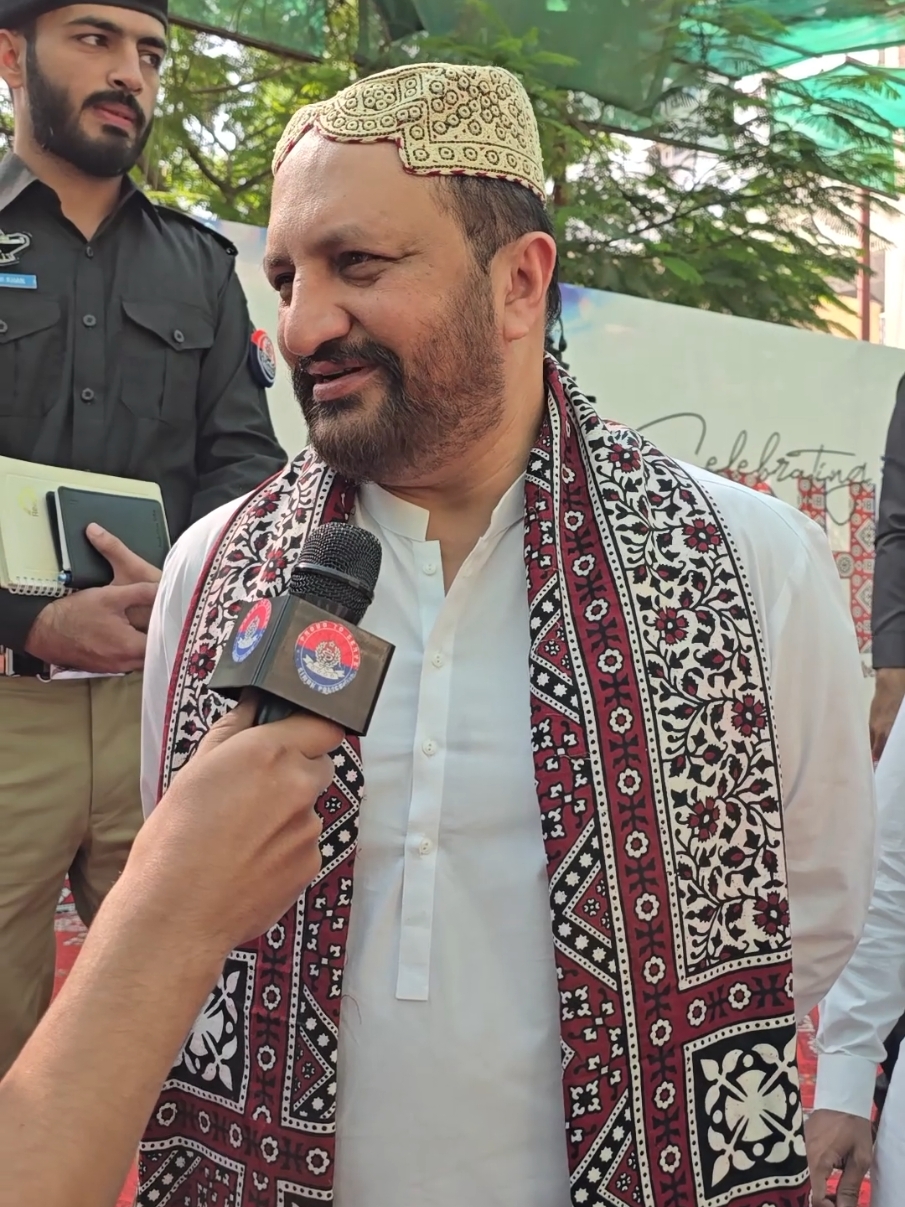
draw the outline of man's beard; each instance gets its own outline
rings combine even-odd
[[[504,387],[503,364],[488,277],[476,271],[464,288],[456,294],[444,318],[405,363],[387,347],[370,340],[330,340],[321,345],[311,357],[300,359],[293,370],[293,387],[308,426],[310,443],[319,457],[343,477],[353,482],[399,483],[415,472],[420,476],[433,473],[476,444],[498,424],[502,411]],[[312,363],[325,360],[340,363],[353,360],[375,366],[385,387],[379,402],[368,402],[359,394],[320,404],[313,396],[314,379],[306,370]]]
[[[45,76],[38,65],[35,44],[30,39],[27,52],[27,95],[34,137],[40,148],[67,162],[86,175],[101,178],[110,178],[123,175],[131,169],[140,157],[151,131],[152,122],[147,120],[134,96],[128,92],[112,90],[93,93],[82,105],[82,111],[99,103],[112,103],[127,106],[135,117],[134,133],[110,126],[104,137],[91,138],[80,129],[78,122],[80,114],[71,103],[67,93]]]

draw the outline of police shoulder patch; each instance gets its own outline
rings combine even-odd
[[[251,334],[248,357],[249,369],[256,384],[263,388],[269,388],[274,384],[277,366],[275,352],[272,342],[266,332],[262,329],[257,329]]]

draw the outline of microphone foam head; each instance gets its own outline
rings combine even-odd
[[[382,549],[380,542],[371,532],[345,523],[330,523],[313,530],[304,543],[291,577],[290,591],[293,595],[309,598],[313,597],[336,606],[338,613],[353,624],[359,624],[372,600],[381,565]]]

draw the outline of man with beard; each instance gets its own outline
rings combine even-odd
[[[293,117],[278,148],[265,270],[280,299],[280,339],[310,431],[311,448],[265,487],[196,525],[178,545],[165,572],[149,633],[143,791],[149,808],[227,705],[207,684],[243,603],[283,592],[308,531],[328,521],[357,523],[380,537],[384,565],[365,624],[397,647],[367,738],[343,742],[332,787],[321,797],[323,870],[296,906],[258,942],[237,948],[164,1087],[143,1145],[141,1204],[203,1199],[212,1187],[235,1207],[298,1207],[316,1200],[352,1207],[559,1207],[598,1203],[639,1207],[804,1207],[809,1194],[797,1076],[795,1018],[821,999],[851,953],[865,915],[873,870],[871,754],[859,706],[861,673],[854,633],[825,537],[802,515],[773,498],[673,461],[633,431],[602,419],[544,350],[545,329],[557,316],[556,261],[536,124],[522,85],[500,68],[423,64],[375,75]]]
[[[12,92],[15,117],[14,152],[0,163],[0,454],[24,460],[160,482],[171,534],[177,536],[194,520],[259,483],[285,463],[268,416],[263,333],[252,333],[229,242],[181,214],[151,204],[128,178],[148,140],[166,45],[166,0],[126,0],[59,7],[50,0],[0,0],[0,74]],[[9,1065],[48,1003],[54,978],[54,911],[67,872],[79,911],[87,922],[121,871],[141,818],[138,781],[141,677],[147,620],[160,574],[106,533],[89,529],[90,537],[114,568],[113,585],[54,600],[0,592],[0,846],[0,1074]],[[64,679],[50,668],[69,667]]]

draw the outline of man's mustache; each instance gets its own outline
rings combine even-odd
[[[309,368],[312,364],[323,361],[331,362],[339,366],[352,361],[363,362],[385,369],[396,377],[402,379],[402,364],[398,357],[391,350],[375,341],[367,340],[352,341],[343,339],[334,339],[322,343],[311,356],[297,358],[293,371],[293,378],[310,378]]]
[[[82,109],[84,110],[103,104],[113,104],[129,108],[135,120],[136,133],[141,134],[146,124],[146,117],[135,97],[129,92],[113,90],[97,92],[91,95],[83,102]]]
[[[305,414],[315,406],[313,395],[315,378],[307,371],[312,364],[321,361],[329,361],[340,367],[347,362],[363,363],[382,369],[388,389],[395,394],[405,393],[405,374],[401,360],[394,352],[375,341],[365,340],[352,341],[343,339],[334,339],[322,343],[311,356],[297,358],[292,370],[292,384],[294,393]]]

